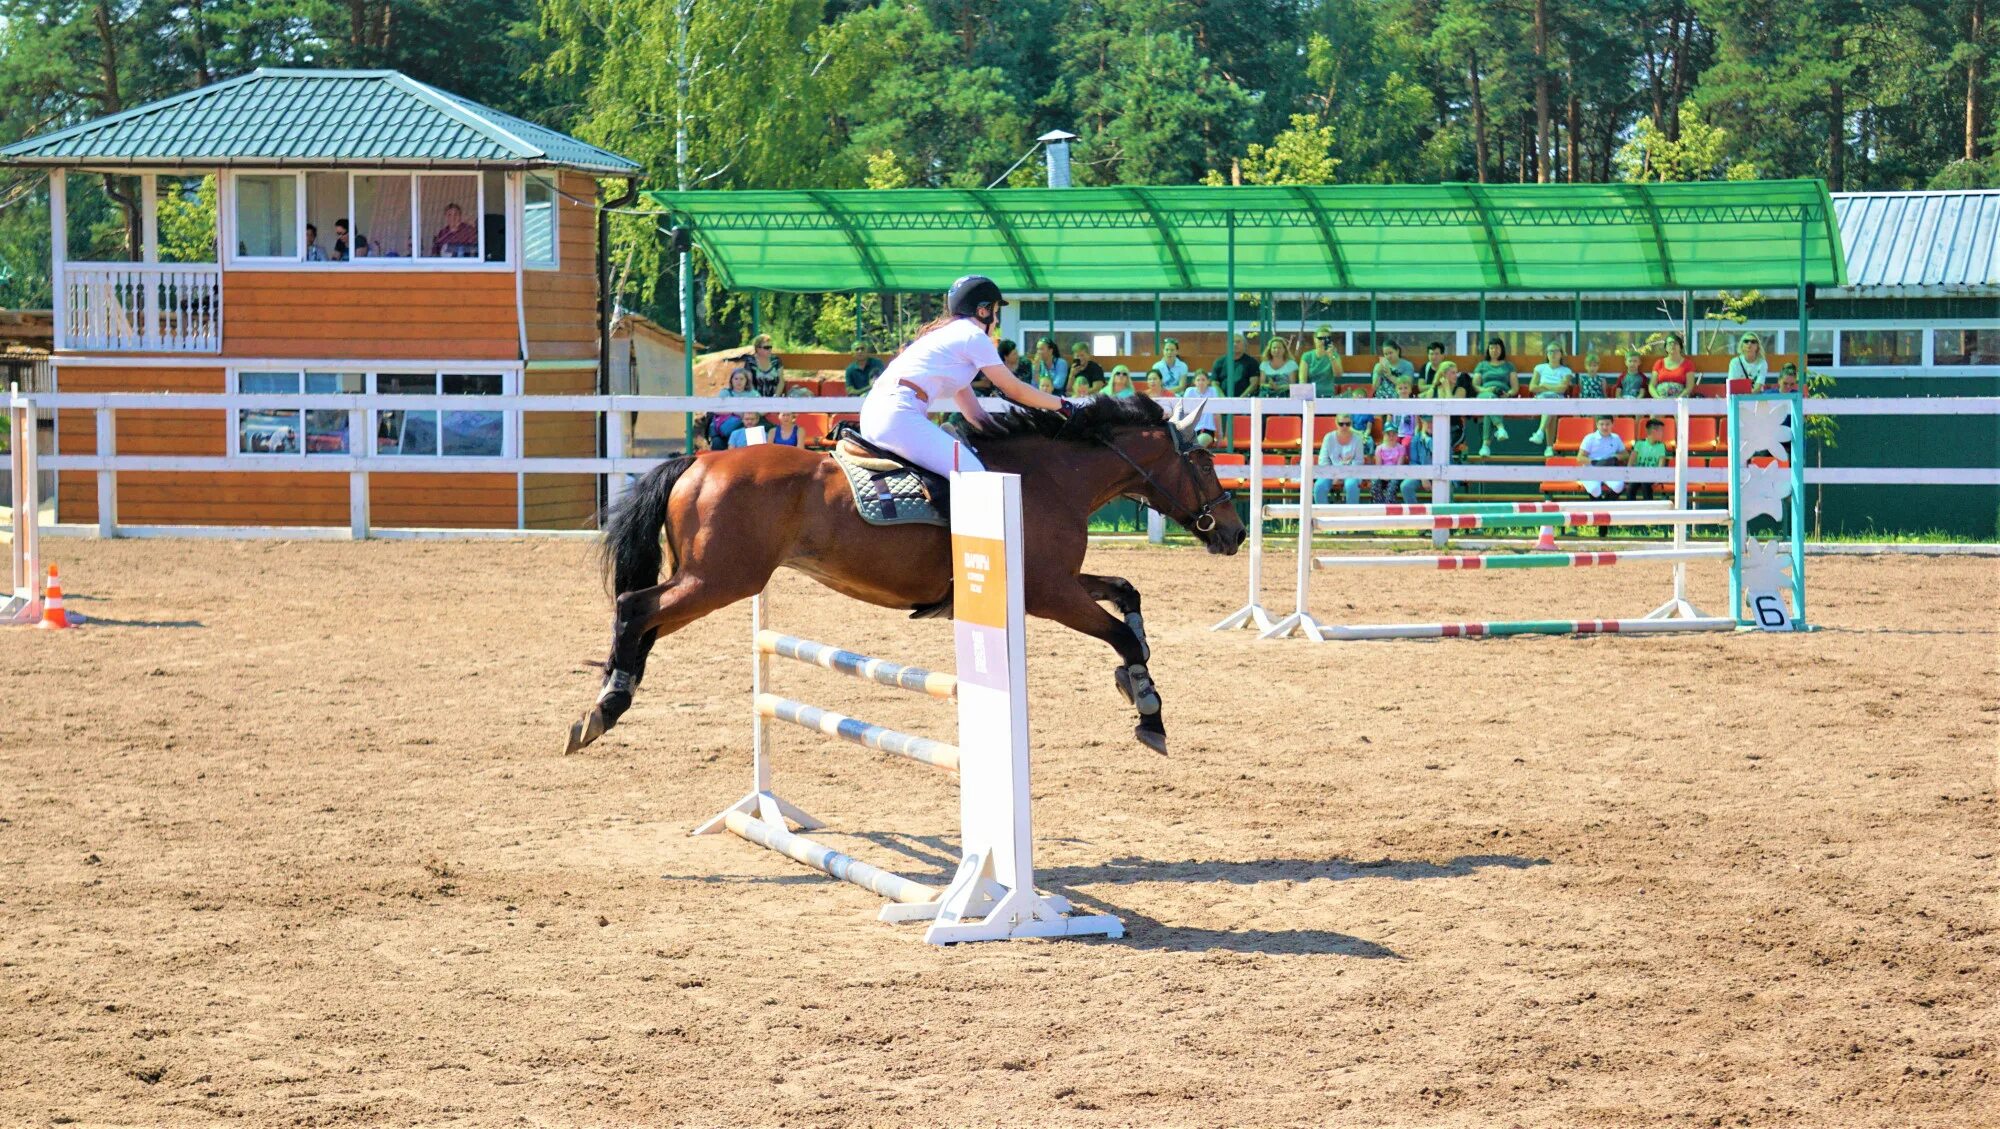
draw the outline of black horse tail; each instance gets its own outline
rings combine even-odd
[[[693,456],[681,456],[667,460],[636,481],[607,515],[600,552],[603,567],[613,580],[613,596],[652,587],[658,583],[664,560],[663,542],[670,544],[670,535],[664,530],[671,494],[680,477],[697,462]]]

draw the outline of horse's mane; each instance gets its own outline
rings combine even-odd
[[[1095,444],[1109,442],[1119,428],[1163,425],[1168,418],[1161,405],[1150,397],[1136,395],[1128,398],[1097,396],[1081,402],[1067,419],[1055,411],[1017,407],[1011,410],[992,413],[991,423],[970,430],[968,437],[976,451],[1031,437]]]

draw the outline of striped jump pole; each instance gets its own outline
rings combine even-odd
[[[924,940],[933,944],[1026,937],[1123,936],[1122,921],[1107,915],[1072,914],[1068,899],[1040,893],[1035,887],[1032,858],[1020,481],[1014,474],[981,473],[952,475],[953,511],[949,552],[952,558],[956,673],[946,674],[885,660],[764,628],[769,609],[763,593],[752,600],[752,729],[753,791],[695,830],[696,835],[726,831],[890,900],[878,916],[888,922],[930,921]],[[867,747],[958,772],[961,858],[951,885],[941,889],[892,874],[794,833],[823,825],[776,795],[773,789],[768,721],[784,721]],[[771,658],[785,658],[957,705],[958,745],[900,732],[768,692]]]
[[[956,696],[957,680],[954,676],[874,658],[825,644],[768,630],[760,630],[754,635],[757,653],[793,659],[832,671],[941,699],[950,699]]]
[[[838,712],[766,693],[754,697],[755,713],[764,718],[788,722],[871,749],[898,755],[936,767],[957,771],[960,764],[960,750],[955,746],[928,738],[904,733],[847,716]]]
[[[1312,506],[1315,519],[1358,517],[1555,514],[1583,511],[1657,510],[1663,508],[1659,502],[1639,501],[1591,501],[1583,502],[1455,503],[1431,504],[1364,504],[1320,503]],[[1277,518],[1296,518],[1299,511],[1298,505],[1283,504],[1266,507],[1271,516]]]
[[[1537,527],[1542,525],[1587,526],[1729,524],[1732,519],[1729,511],[1684,509],[1601,510],[1569,511],[1558,513],[1476,514],[1407,517],[1373,516],[1314,518],[1314,525],[1321,530],[1367,530],[1430,529],[1453,530]]]
[[[1645,561],[1684,561],[1698,559],[1728,559],[1732,552],[1725,546],[1699,548],[1589,552],[1519,553],[1480,555],[1432,555],[1404,554],[1369,556],[1315,556],[1314,561],[1317,567],[1409,567],[1432,568],[1442,571],[1475,571],[1543,568],[1571,568],[1594,567]]]
[[[1519,621],[1498,621],[1455,623],[1327,626],[1320,630],[1327,639],[1354,640],[1488,637],[1532,635],[1567,635],[1630,634],[1736,630],[1737,622],[1730,617],[1695,617],[1668,619],[1646,619]]]

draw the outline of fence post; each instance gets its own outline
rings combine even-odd
[[[113,470],[104,467],[97,472],[98,534],[100,538],[115,538],[118,534],[117,491],[117,473]],[[99,459],[116,456],[116,435],[115,410],[100,407],[96,412],[96,448]]]
[[[1435,476],[1432,482],[1432,501],[1439,506],[1451,501],[1451,482],[1445,475],[1451,462],[1453,433],[1451,426],[1452,416],[1449,410],[1442,406],[1435,411],[1432,420],[1432,468]],[[1442,528],[1432,530],[1433,545],[1441,549],[1449,543],[1449,531]]]

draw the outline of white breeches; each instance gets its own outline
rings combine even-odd
[[[860,430],[864,438],[940,475],[949,476],[953,471],[974,472],[986,469],[974,453],[931,420],[922,401],[909,389],[898,386],[866,397],[860,415]]]

